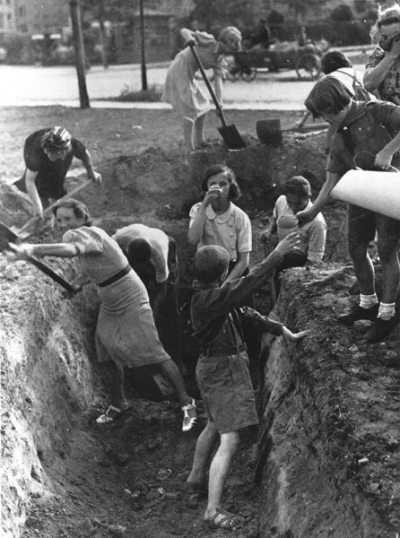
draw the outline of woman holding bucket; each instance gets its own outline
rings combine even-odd
[[[398,153],[400,146],[400,108],[392,103],[380,101],[365,103],[352,100],[344,86],[337,80],[327,77],[317,82],[306,99],[305,105],[315,118],[321,117],[335,128],[330,144],[330,158],[327,168],[327,178],[313,206],[296,214],[301,222],[306,222],[314,218],[329,200],[331,191],[346,172],[358,166],[367,170],[390,170],[400,165]],[[385,339],[400,321],[395,310],[395,303],[400,281],[400,268],[398,256],[398,244],[400,237],[400,221],[385,214],[384,203],[379,213],[374,203],[386,188],[382,181],[374,192],[370,192],[370,210],[356,205],[350,200],[348,211],[348,245],[360,291],[360,302],[347,314],[339,316],[338,321],[351,327],[355,321],[364,319],[374,321],[366,336],[367,342],[372,343]],[[380,304],[375,289],[375,276],[374,267],[368,253],[369,242],[374,240],[376,233],[379,256],[382,264],[382,295]],[[374,164],[362,164],[357,157],[372,153]],[[360,194],[366,194],[362,182],[359,188]]]
[[[189,152],[207,146],[204,137],[205,120],[210,109],[209,100],[195,79],[195,73],[199,68],[190,47],[186,47],[175,58],[168,70],[162,100],[171,104],[174,109],[182,118],[185,149]],[[215,76],[214,81],[216,98],[222,106],[222,82],[225,77],[224,62],[224,55],[231,54],[240,50],[242,36],[240,31],[235,27],[226,27],[220,33],[217,40],[211,35],[205,32],[183,29],[179,32],[186,43],[193,40],[197,43],[196,51],[205,69],[213,69]]]

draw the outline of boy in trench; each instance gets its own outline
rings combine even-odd
[[[196,252],[194,260],[195,290],[191,304],[191,314],[194,336],[199,344],[201,354],[196,369],[197,380],[208,421],[197,442],[192,469],[187,481],[188,491],[197,492],[206,490],[206,476],[208,464],[215,444],[219,439],[219,446],[212,460],[209,471],[208,492],[208,502],[204,518],[209,527],[231,530],[241,524],[242,518],[221,508],[221,497],[228,472],[233,458],[239,446],[239,430],[258,423],[254,394],[249,372],[249,360],[239,327],[240,323],[236,309],[246,304],[251,294],[265,283],[272,273],[282,262],[285,255],[297,250],[300,242],[298,234],[292,233],[282,240],[268,257],[253,268],[247,276],[226,282],[229,265],[229,255],[225,247],[214,245],[203,246]],[[288,341],[296,341],[304,337],[306,331],[294,334],[281,324],[264,318],[267,328],[276,335],[281,335]]]
[[[368,170],[390,170],[400,165],[399,151],[400,145],[400,108],[392,103],[380,101],[366,102],[353,101],[343,85],[332,77],[327,76],[315,84],[305,102],[305,106],[312,114],[314,118],[323,118],[335,129],[330,142],[330,156],[327,166],[327,178],[313,206],[295,214],[301,222],[306,222],[314,218],[330,199],[330,192],[345,173],[356,166]],[[366,334],[366,342],[373,343],[385,339],[399,322],[395,309],[395,303],[400,281],[400,271],[398,255],[398,243],[400,236],[400,221],[349,203],[348,210],[348,245],[360,291],[360,302],[352,308],[350,312],[339,316],[338,321],[351,327],[357,320],[372,320],[373,324]],[[375,270],[368,252],[369,243],[374,240],[376,232],[379,256],[382,264],[382,296],[380,304],[375,289]]]

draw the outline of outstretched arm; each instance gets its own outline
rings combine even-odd
[[[88,150],[86,148],[85,153],[85,155],[82,161],[86,169],[89,180],[90,179],[97,183],[101,183],[102,179],[102,175],[94,170],[92,161],[91,156]]]
[[[25,174],[25,184],[27,192],[35,208],[35,216],[36,216],[42,219],[43,217],[43,208],[42,204],[36,185],[35,181],[38,174],[38,171],[33,171],[27,168]]]
[[[44,244],[33,244],[25,243],[21,245],[10,244],[9,247],[14,253],[17,259],[26,259],[30,256],[36,256],[40,257],[45,256],[64,257],[69,258],[75,257],[79,254],[79,250],[77,246],[73,244],[66,243]]]
[[[309,221],[315,218],[322,209],[330,200],[330,193],[333,188],[339,181],[341,177],[341,174],[327,172],[327,178],[319,194],[312,207],[308,209],[298,212],[295,216],[299,219],[300,223],[304,223]]]

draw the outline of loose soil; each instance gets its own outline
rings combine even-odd
[[[205,422],[203,415],[191,433],[181,434],[181,412],[175,399],[159,400],[157,391],[146,395],[131,373],[127,373],[127,389],[132,408],[115,424],[100,428],[94,420],[108,402],[105,374],[95,361],[93,335],[98,303],[92,288],[68,301],[55,284],[24,262],[10,263],[0,254],[0,351],[2,359],[2,495],[3,537],[50,538],[110,537],[147,538],[226,536],[226,531],[211,531],[201,522],[207,500],[184,490],[197,436]],[[293,330],[310,329],[310,334],[303,343],[286,347],[280,338],[263,336],[261,362],[256,364],[257,399],[262,419],[261,428],[243,432],[241,449],[236,457],[224,493],[224,508],[242,514],[246,524],[233,535],[245,538],[398,538],[400,517],[399,447],[400,371],[398,330],[384,343],[368,347],[362,339],[368,324],[359,322],[353,330],[336,324],[337,315],[352,304],[358,292],[345,245],[344,205],[335,202],[324,211],[329,227],[327,260],[322,269],[294,269],[286,273],[279,302],[272,314]],[[250,145],[242,154],[227,153],[216,134],[217,119],[212,118],[207,129],[213,143],[211,150],[183,157],[180,128],[170,111],[85,110],[50,107],[0,110],[4,128],[2,132],[0,221],[21,226],[29,217],[29,204],[8,185],[22,174],[22,146],[27,135],[43,126],[61,124],[86,143],[104,180],[102,187],[91,186],[79,196],[89,207],[97,223],[110,232],[132,221],[161,227],[177,239],[183,275],[180,302],[189,299],[191,250],[186,243],[189,206],[199,198],[198,180],[205,165],[225,159],[236,171],[244,193],[240,203],[251,216],[254,239],[253,264],[264,255],[258,240],[278,191],[277,185],[295,173],[309,170],[315,174],[312,183],[316,193],[323,180],[323,135],[302,138],[286,134],[283,146],[266,148],[259,145],[254,134],[257,119],[281,118],[283,128],[293,123],[301,113],[232,111],[228,114]],[[193,376],[196,352],[185,332],[185,377],[191,391],[197,397]],[[49,260],[52,267],[70,280],[75,272],[72,262]],[[267,285],[256,297],[258,309],[270,312],[269,290]],[[73,185],[83,170],[75,162],[68,184]],[[33,237],[34,241],[57,240],[56,233]]]

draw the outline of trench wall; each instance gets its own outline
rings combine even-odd
[[[383,401],[391,396],[385,390],[387,366],[380,367],[374,360],[377,351],[364,352],[360,342],[360,335],[351,335],[336,324],[335,317],[347,303],[354,278],[349,267],[328,266],[319,271],[294,269],[286,273],[278,303],[272,314],[293,330],[311,330],[303,343],[289,344],[264,334],[262,357],[266,361],[262,400],[263,415],[256,468],[256,481],[261,486],[260,538],[394,538],[398,530],[399,508],[392,502],[399,482],[395,470],[391,480],[385,481],[387,462],[394,458],[392,465],[396,467],[397,455],[390,449],[388,440],[395,430],[399,431],[391,411],[374,408],[371,402]],[[398,384],[398,374],[391,373],[391,383]]]
[[[25,262],[9,265],[1,254],[0,261],[3,277],[0,281],[0,290],[3,300],[0,311],[0,351],[2,374],[1,410],[2,416],[1,442],[2,460],[1,473],[2,509],[2,537],[7,538],[20,536],[19,528],[25,519],[25,509],[30,497],[40,497],[52,490],[46,487],[46,475],[43,470],[42,463],[49,467],[68,457],[70,442],[80,416],[93,401],[95,387],[97,382],[91,364],[93,357],[93,326],[97,302],[92,291],[88,290],[70,300],[63,297],[62,289]],[[72,278],[73,271],[72,267],[64,273],[66,278]],[[53,268],[61,273],[61,265],[54,261]]]

